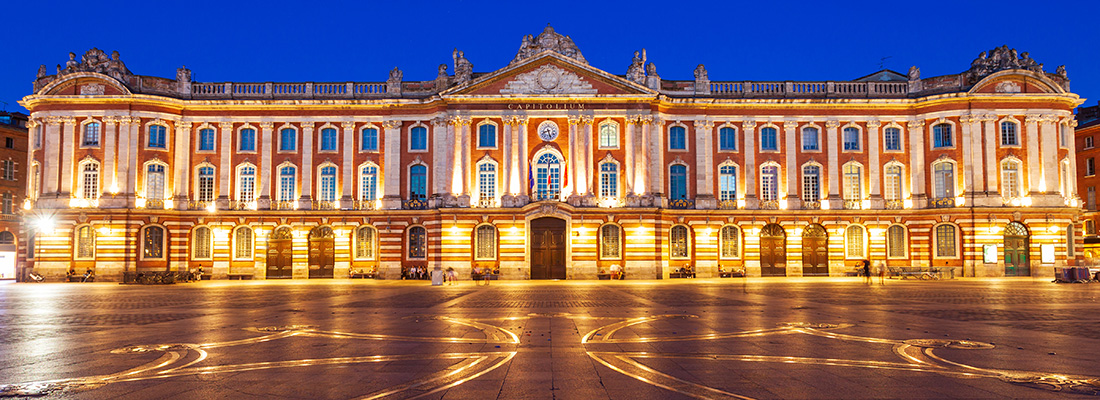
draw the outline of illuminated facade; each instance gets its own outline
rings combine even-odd
[[[19,113],[0,112],[0,279],[17,279],[18,251],[18,238],[21,234],[22,219],[20,215],[20,206],[24,199],[24,184],[27,174],[26,170],[27,142],[27,116]]]
[[[551,278],[592,279],[620,264],[629,280],[661,278],[688,264],[702,277],[717,276],[719,270],[744,270],[750,275],[844,275],[862,258],[896,267],[952,267],[963,276],[1048,275],[1052,267],[1076,262],[1078,200],[1075,187],[1072,109],[1079,104],[1063,72],[1045,73],[1035,61],[1004,46],[983,54],[962,74],[922,78],[916,66],[905,75],[886,70],[852,81],[804,82],[712,81],[701,64],[689,81],[662,80],[642,50],[623,76],[590,66],[572,40],[548,28],[538,36],[526,35],[514,60],[496,71],[474,74],[471,62],[455,50],[452,74],[441,64],[436,80],[409,82],[396,67],[385,82],[297,83],[191,82],[189,69],[179,68],[175,80],[131,74],[117,57],[95,49],[50,75],[42,67],[33,93],[22,102],[32,112],[34,145],[28,161],[43,172],[28,183],[35,193],[25,206],[42,226],[34,269],[54,277],[71,267],[93,269],[104,280],[128,271],[185,270],[201,266],[215,278],[335,278],[372,270],[387,278],[399,277],[402,266],[453,267],[463,275],[475,267],[498,268],[503,279]]]
[[[1097,223],[1100,223],[1100,214],[1098,210],[1097,190],[1100,186],[1100,179],[1097,175],[1097,163],[1100,159],[1100,149],[1096,145],[1096,140],[1100,138],[1100,105],[1088,107],[1080,107],[1077,111],[1076,119],[1079,124],[1075,132],[1075,144],[1077,151],[1077,158],[1078,192],[1082,200],[1084,212],[1082,217],[1084,236],[1084,253],[1087,264],[1096,265],[1100,260],[1100,237],[1097,230]]]

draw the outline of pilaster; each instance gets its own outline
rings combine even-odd
[[[594,154],[593,125],[594,120],[592,116],[582,116],[582,128],[583,139],[581,146],[582,153],[584,157],[583,169],[580,174],[582,176],[584,184],[582,186],[589,205],[595,206],[594,182],[595,178],[594,159]]]
[[[910,163],[908,170],[910,173],[911,194],[914,208],[924,208],[927,198],[925,193],[926,181],[925,169],[927,168],[925,161],[925,152],[924,139],[926,136],[924,129],[925,124],[923,120],[913,120],[908,122],[907,127],[910,144]]]
[[[437,117],[432,120],[432,138],[431,142],[433,151],[432,155],[431,186],[432,187],[431,196],[439,201],[447,196],[448,192],[445,187],[448,180],[447,174],[448,172],[446,154],[450,149],[447,148],[448,140],[448,130],[449,124],[445,117]]]
[[[44,153],[43,158],[43,172],[42,176],[43,188],[42,190],[43,194],[56,195],[59,190],[59,170],[60,150],[61,146],[54,145],[52,146],[43,146]],[[45,143],[61,143],[61,131],[60,126],[61,118],[52,116],[45,119]]]
[[[998,171],[999,161],[996,156],[999,132],[996,128],[996,115],[990,114],[981,115],[980,121],[984,128],[984,153],[985,165],[985,191],[988,198],[996,198],[999,202],[1000,196],[998,184]]]
[[[530,152],[529,143],[527,135],[527,128],[529,121],[528,117],[524,115],[518,116],[516,121],[518,125],[516,153],[520,167],[518,171],[520,184],[517,193],[519,193],[516,199],[517,206],[522,206],[528,203],[530,198],[530,182],[524,175],[530,173]]]
[[[1041,120],[1041,115],[1026,115],[1024,126],[1025,131],[1024,135],[1027,139],[1027,162],[1028,190],[1030,195],[1033,196],[1045,191],[1042,173],[1042,165],[1040,141],[1040,134],[1038,125]]]
[[[510,118],[503,118],[500,144],[501,152],[500,167],[498,171],[498,179],[500,183],[500,188],[501,204],[504,204],[504,198],[511,197],[512,178],[513,174],[512,145],[513,141],[512,134],[514,125],[511,123]]]
[[[104,188],[106,192],[113,194],[118,193],[119,187],[117,177],[117,159],[116,155],[117,139],[119,135],[118,128],[118,118],[113,116],[105,116],[103,119],[104,124],[103,135],[104,138],[103,149],[104,154],[103,159],[103,172]]]
[[[74,158],[76,134],[75,130],[76,122],[75,118],[70,116],[62,117],[61,121],[64,125],[61,142],[62,155],[61,160],[61,164],[60,193],[63,198],[69,198],[72,192],[73,180]]]
[[[972,147],[972,134],[971,130],[972,122],[972,116],[968,115],[962,115],[959,119],[961,137],[959,141],[959,145],[962,153],[962,161],[960,170],[963,180],[963,190],[962,195],[967,198],[972,198],[975,187],[974,167],[978,166],[974,162],[971,151]]]
[[[789,209],[801,209],[800,191],[798,187],[799,180],[798,176],[800,169],[797,165],[796,153],[798,148],[796,143],[798,122],[789,120],[783,123],[784,132],[785,160],[786,179],[787,183],[785,192],[787,205]]]
[[[979,193],[983,194],[987,191],[985,183],[985,170],[984,166],[986,162],[995,163],[994,161],[986,161],[983,152],[983,141],[984,135],[991,135],[991,132],[983,132],[981,123],[982,117],[976,114],[973,114],[963,123],[969,125],[970,134],[971,138],[969,146],[970,159],[972,163],[970,169],[974,174],[972,183],[975,196]]]
[[[270,197],[271,187],[270,185],[272,172],[273,132],[274,126],[273,122],[260,122],[261,138],[257,151],[260,153],[260,180],[259,184],[260,190],[258,194],[257,205],[257,209],[270,209]]]
[[[1056,123],[1057,119],[1050,115],[1043,115],[1040,120],[1041,150],[1042,176],[1044,187],[1043,193],[1053,195],[1059,193],[1060,189],[1060,172],[1058,156],[1059,144],[1059,134]]]
[[[664,121],[660,116],[654,116],[647,136],[649,140],[648,149],[650,165],[649,178],[650,178],[649,189],[652,194],[654,206],[664,207],[665,202],[664,189],[665,164],[664,139],[665,134]]]
[[[635,165],[635,140],[637,136],[634,131],[637,129],[637,118],[629,115],[625,120],[623,135],[624,135],[622,142],[624,147],[624,159],[622,172],[624,192],[624,196],[628,197],[632,197],[636,194],[634,188],[635,177],[634,173]]]
[[[383,186],[382,209],[400,209],[402,201],[400,188],[401,172],[400,159],[402,138],[400,132],[403,122],[398,120],[388,120],[383,123],[385,148],[383,155],[383,171],[381,175],[383,178]]]
[[[839,150],[840,142],[838,138],[838,132],[839,122],[835,120],[830,120],[825,123],[827,138],[824,145],[827,147],[827,159],[828,179],[827,184],[829,189],[827,201],[830,209],[843,209],[843,200],[840,196],[841,181],[839,177],[840,170],[839,163]]]
[[[714,123],[701,118],[693,122],[695,130],[695,150],[696,164],[694,172],[696,180],[696,186],[695,209],[717,209],[717,202],[714,189],[716,172],[714,166],[713,131]]]
[[[882,166],[880,160],[881,149],[879,143],[881,136],[881,122],[876,120],[867,121],[867,140],[868,156],[869,196],[871,209],[881,209],[885,207],[885,203],[882,196],[881,189],[881,176]]]
[[[227,208],[228,204],[230,189],[230,183],[234,174],[231,160],[232,148],[232,132],[233,126],[232,122],[227,121],[219,123],[221,138],[220,151],[219,182],[219,195],[216,201],[221,209]]]
[[[756,195],[756,190],[758,183],[756,177],[757,168],[755,161],[756,152],[755,145],[755,128],[758,122],[751,120],[742,122],[742,128],[744,141],[745,163],[743,170],[745,171],[745,179],[742,185],[744,192],[743,197],[746,202],[746,209],[755,209],[759,208],[759,200]]]
[[[173,186],[174,202],[177,207],[185,207],[187,202],[186,200],[187,190],[186,185],[176,185],[177,182],[186,182],[185,172],[187,167],[189,156],[192,150],[191,141],[193,124],[190,122],[177,122],[174,145],[170,152],[174,155],[172,164],[174,173],[172,178]],[[134,159],[135,165],[138,160]]]
[[[301,147],[299,150],[302,155],[301,177],[302,177],[300,184],[301,188],[301,193],[299,201],[299,209],[312,209],[312,202],[313,172],[314,168],[313,161],[313,141],[315,122],[301,122]]]
[[[356,125],[354,121],[343,121],[341,124],[343,139],[342,158],[341,166],[342,174],[341,178],[342,186],[342,195],[339,201],[341,209],[352,209],[354,198],[354,184],[357,180],[356,168],[353,157],[356,151],[354,144],[355,129]]]

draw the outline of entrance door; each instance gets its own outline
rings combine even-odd
[[[826,230],[820,224],[813,224],[806,227],[802,234],[802,250],[803,272],[803,276],[828,276],[829,272],[828,267],[828,239]]]
[[[1004,239],[1005,273],[1006,276],[1030,276],[1029,257],[1029,237],[1028,232],[1025,226],[1018,222],[1012,222],[1006,225]]]
[[[293,252],[292,233],[289,227],[283,227],[275,230],[271,235],[268,241],[267,254],[266,260],[267,266],[267,279],[288,279],[292,278]]]
[[[785,232],[782,227],[777,224],[768,224],[761,230],[760,245],[760,252],[761,272],[763,276],[786,276],[786,251],[785,253],[786,239]]]
[[[332,228],[327,226],[323,226],[312,229],[309,236],[309,279],[326,278],[334,278],[334,234]]]
[[[548,217],[531,220],[531,279],[566,279],[565,252],[566,224],[564,220]]]

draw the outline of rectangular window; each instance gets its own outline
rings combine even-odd
[[[763,172],[761,175],[761,200],[766,201],[773,201],[778,200],[777,189],[778,191],[778,167],[771,166],[763,168]]]
[[[485,124],[478,126],[478,148],[496,148],[496,128],[494,125]]]
[[[296,151],[296,131],[291,128],[285,128],[280,133],[280,144],[279,151]]]
[[[886,169],[884,200],[902,200],[902,174],[901,167],[894,165],[896,166],[888,166]]]
[[[496,165],[488,162],[484,162],[479,165],[478,170],[479,171],[478,180],[479,200],[483,203],[489,203],[496,199]]]
[[[1096,187],[1091,186],[1087,188],[1086,209],[1089,210],[1096,210]]]
[[[853,127],[849,127],[843,129],[843,149],[846,151],[860,151],[860,132],[858,128]]]
[[[886,128],[884,131],[884,151],[902,151],[901,138],[901,134],[900,129],[896,128]]]
[[[618,133],[618,124],[613,122],[609,122],[600,125],[599,130],[599,149],[617,149],[619,144]]]
[[[424,127],[413,127],[410,131],[410,151],[427,151],[427,129]]]
[[[1084,221],[1085,233],[1088,235],[1096,235],[1096,232],[1095,223],[1093,220],[1089,219]]]
[[[1087,176],[1091,176],[1095,175],[1095,159],[1092,157],[1085,159],[1085,175]]]
[[[678,126],[674,126],[669,128],[669,150],[686,150],[686,128]]]
[[[201,167],[199,170],[198,193],[198,201],[207,202],[214,200],[214,169],[211,167]]]
[[[819,133],[818,129],[814,128],[805,128],[802,132],[802,146],[804,151],[820,151],[819,140]]]
[[[935,228],[936,236],[936,242],[937,256],[942,257],[956,257],[955,232],[955,228],[951,225],[944,224]]]
[[[321,144],[320,151],[336,151],[337,147],[338,136],[336,129],[331,128],[327,128],[322,130],[321,135]]]
[[[731,127],[724,127],[719,130],[720,141],[719,150],[722,151],[737,151],[737,143],[736,130]]]
[[[149,125],[148,143],[148,147],[151,148],[166,149],[166,127],[161,125]]]
[[[378,130],[373,128],[366,128],[361,131],[361,150],[366,151],[378,151]]]
[[[255,175],[255,168],[250,166],[240,167],[238,182],[238,201],[245,202],[251,202],[254,197]]]
[[[10,160],[2,160],[0,163],[0,175],[2,175],[2,179],[12,181],[10,180],[15,180],[15,163]]]
[[[620,232],[619,226],[610,224],[602,226],[600,238],[601,259],[621,259]]]
[[[477,237],[475,259],[482,260],[490,260],[496,258],[496,231],[492,226],[484,225],[477,228],[476,233]]]
[[[618,168],[617,164],[607,162],[600,165],[600,196],[603,198],[618,198],[617,185],[617,168]]]
[[[5,138],[5,148],[12,149],[14,148],[14,139],[9,137],[7,138]]]
[[[760,138],[761,136],[761,151],[777,151],[777,130],[772,127],[765,127],[761,129]]]
[[[84,125],[84,133],[83,137],[82,146],[99,146],[100,128],[99,123],[93,122]]]
[[[1084,149],[1092,149],[1094,146],[1094,138],[1090,136],[1084,138]]]
[[[296,170],[292,167],[282,167],[280,174],[279,201],[286,202],[295,200],[296,186]]]
[[[215,149],[216,135],[214,129],[202,129],[199,134],[200,140],[199,147],[198,151],[214,151]]]
[[[13,195],[10,193],[4,193],[2,201],[2,207],[0,207],[0,212],[6,215],[10,215],[13,214]]]
[[[808,202],[818,202],[820,199],[820,169],[815,166],[810,166],[803,169],[803,201]]]
[[[373,166],[366,166],[361,169],[360,194],[360,201],[370,201],[376,199],[376,188],[375,190],[376,182],[377,168]]]
[[[253,129],[242,129],[240,132],[239,147],[239,151],[246,152],[252,152],[256,151],[256,131]]]

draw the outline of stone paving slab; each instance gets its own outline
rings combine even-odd
[[[844,278],[790,279],[751,278],[629,282],[625,281],[495,282],[487,287],[467,283],[433,288],[424,281],[313,281],[205,282],[156,287],[109,284],[0,284],[0,395],[74,399],[138,398],[163,399],[224,398],[244,399],[407,398],[446,399],[612,399],[747,398],[759,399],[1082,398],[1100,394],[1100,303],[1100,284],[1063,285],[1028,279],[893,281],[867,286],[861,280]]]

